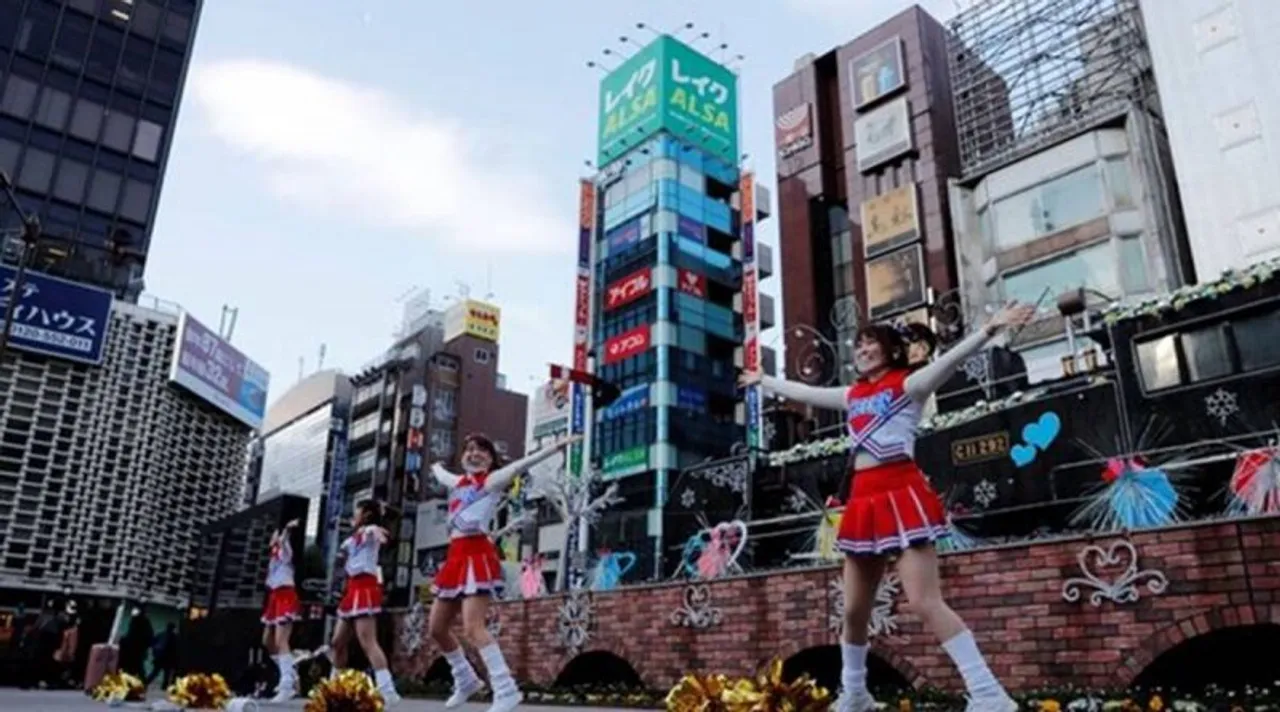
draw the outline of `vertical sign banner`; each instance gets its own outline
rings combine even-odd
[[[348,410],[335,408],[331,414],[330,429],[332,444],[329,469],[329,480],[325,506],[326,507],[323,533],[322,558],[326,567],[326,596],[332,592],[334,577],[333,567],[341,521],[344,508],[344,497],[348,474]]]
[[[411,398],[405,444],[404,469],[406,476],[404,483],[404,495],[406,499],[416,498],[420,490],[420,477],[424,464],[423,454],[425,442],[426,413],[425,408],[428,396],[426,387],[422,384],[413,384],[411,391]]]
[[[744,171],[740,181],[741,233],[743,248],[743,272],[742,295],[744,326],[744,371],[757,374],[761,371],[760,342],[760,326],[758,304],[758,270],[754,232],[755,217],[754,198],[754,175]],[[755,450],[761,446],[761,394],[759,384],[749,385],[745,392],[745,422],[748,450]]]
[[[589,371],[589,362],[592,280],[591,259],[592,243],[594,239],[596,211],[596,189],[593,180],[583,179],[580,183],[580,213],[579,218],[578,269],[576,281],[573,368],[579,371]],[[583,435],[586,426],[585,409],[588,390],[584,384],[573,384],[570,424],[570,433]],[[571,446],[568,459],[570,476],[580,475],[583,470],[583,444],[579,442]]]

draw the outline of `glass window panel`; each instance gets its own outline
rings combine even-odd
[[[93,35],[89,49],[86,70],[89,75],[107,82],[112,80],[117,71],[123,46],[123,33],[118,29],[99,23]]]
[[[78,99],[73,114],[70,129],[72,135],[89,142],[97,142],[101,128],[104,112],[103,106],[85,99]]]
[[[137,0],[130,22],[130,33],[153,39],[158,36],[163,14],[163,10],[152,0]]]
[[[18,75],[10,74],[5,84],[3,96],[0,100],[0,109],[5,113],[24,119],[29,118],[36,104],[37,89],[36,83]]]
[[[0,138],[0,169],[11,176],[16,175],[17,162],[21,147],[17,142],[4,138]]]
[[[1071,289],[1088,287],[1114,297],[1119,290],[1117,270],[1110,241],[1082,249],[1076,252],[1003,277],[1005,299],[1036,303],[1047,287],[1051,298]]]
[[[676,162],[668,158],[659,159],[654,162],[653,175],[653,180],[676,180],[678,177],[678,171]]]
[[[1243,371],[1248,372],[1280,366],[1280,310],[1234,322],[1232,328]]]
[[[136,91],[140,91],[145,87],[155,46],[153,42],[131,35],[126,39],[119,70],[116,76],[118,82],[127,87]]]
[[[679,165],[679,180],[681,185],[692,189],[700,194],[705,193],[705,177],[702,172],[686,164]]]
[[[165,17],[163,28],[163,36],[167,39],[179,44],[186,44],[190,30],[190,19],[185,16],[171,10]]]
[[[144,224],[148,219],[153,190],[153,185],[141,181],[130,179],[125,182],[123,201],[120,209],[121,215],[126,218]]]
[[[52,154],[29,146],[24,155],[23,162],[16,181],[18,185],[32,191],[42,193],[47,192],[51,183],[55,159]]]
[[[1128,164],[1125,159],[1111,159],[1106,162],[1107,179],[1113,205],[1117,209],[1131,209],[1136,207],[1136,202],[1133,195]]]
[[[83,201],[85,190],[88,180],[88,168],[85,164],[65,158],[60,164],[54,188],[54,195],[60,199],[79,204]]]
[[[127,113],[117,110],[106,113],[105,131],[103,132],[102,143],[107,146],[123,153],[129,153],[133,142],[135,119]]]
[[[70,0],[69,5],[74,8],[78,9],[91,15],[96,15],[99,2],[99,0]]]
[[[54,44],[52,55],[53,62],[77,73],[82,68],[88,48],[92,26],[92,21],[87,18],[71,13],[65,13]]]
[[[99,168],[94,174],[88,200],[88,206],[105,213],[114,213],[120,188],[121,176]]]
[[[58,90],[46,87],[42,92],[35,116],[36,122],[55,131],[61,131],[65,126],[70,112],[72,101],[70,95]]]
[[[27,11],[18,30],[17,41],[17,48],[22,51],[42,61],[47,55],[52,47],[54,32],[56,27],[58,10],[55,6],[42,2],[28,3]]]
[[[1152,287],[1150,277],[1148,273],[1145,254],[1141,235],[1132,235],[1119,238],[1117,242],[1120,287],[1126,296],[1151,291]]]
[[[1007,250],[1039,237],[1055,233],[1106,214],[1097,165],[1089,166],[995,203],[995,217],[994,222],[997,250]]]
[[[159,149],[164,129],[160,125],[144,120],[139,120],[137,128],[137,132],[133,146],[133,155],[148,161],[155,162],[158,158]]]
[[[1182,348],[1190,381],[1197,382],[1228,375],[1233,371],[1224,330],[1219,326],[1182,334]]]
[[[1178,364],[1175,334],[1138,344],[1137,349],[1138,363],[1143,382],[1148,390],[1157,390],[1178,385],[1181,381]]]

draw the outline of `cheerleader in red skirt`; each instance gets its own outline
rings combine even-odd
[[[867,712],[876,706],[866,686],[867,631],[875,596],[889,557],[893,556],[912,609],[938,638],[959,670],[968,691],[970,712],[1015,712],[1017,707],[988,667],[971,632],[942,598],[935,542],[948,534],[944,506],[912,459],[915,435],[923,405],[961,364],[1005,328],[1024,324],[1034,316],[1034,308],[1013,304],[1000,311],[978,332],[968,337],[929,364],[912,370],[908,360],[908,340],[897,328],[873,324],[859,333],[855,354],[859,379],[851,387],[820,388],[752,374],[743,376],[749,383],[759,378],[763,389],[802,403],[845,412],[851,443],[852,478],[836,544],[846,555],[843,571],[845,610],[842,637],[842,689],[836,705],[837,712]]]
[[[382,612],[382,588],[380,580],[379,554],[382,546],[389,542],[389,534],[386,527],[392,515],[386,503],[374,500],[366,500],[357,504],[352,522],[354,533],[342,543],[339,554],[345,557],[346,582],[337,613],[339,619],[334,631],[330,652],[335,671],[346,667],[347,648],[354,634],[374,671],[375,683],[386,704],[394,704],[401,699],[395,688],[388,666],[387,658],[377,640],[376,616]]]
[[[264,626],[263,645],[276,663],[279,671],[279,681],[276,694],[271,702],[284,702],[294,698],[296,691],[297,679],[290,644],[292,624],[300,618],[300,605],[296,590],[291,537],[300,522],[293,520],[272,536],[270,543],[270,555],[266,584],[268,591],[266,603],[261,620]]]
[[[455,688],[444,706],[450,710],[464,704],[484,686],[451,631],[452,622],[461,615],[464,635],[478,651],[488,672],[494,699],[489,712],[508,712],[517,706],[523,699],[498,645],[488,631],[486,621],[491,598],[501,593],[504,586],[503,570],[496,547],[489,535],[489,525],[508,487],[517,475],[582,437],[563,439],[556,445],[499,468],[500,457],[493,443],[483,435],[473,434],[466,437],[461,458],[464,474],[458,477],[437,463],[431,468],[435,479],[448,489],[448,517],[450,540],[445,561],[434,578],[433,589],[435,597],[429,615],[429,632],[451,666]]]

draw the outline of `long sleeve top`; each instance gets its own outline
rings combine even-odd
[[[448,505],[448,520],[451,538],[481,535],[487,535],[489,526],[505,491],[517,475],[557,453],[560,448],[548,448],[520,459],[491,472],[470,473],[459,475],[450,472],[437,463],[432,468],[433,477],[449,490]]]

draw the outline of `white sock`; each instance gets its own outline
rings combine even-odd
[[[275,657],[275,661],[279,670],[280,676],[282,681],[287,680],[291,680],[296,677],[295,672],[293,658],[291,654],[282,654]]]
[[[489,674],[490,685],[495,698],[512,696],[518,692],[518,688],[497,643],[492,643],[478,650]]]
[[[451,651],[446,651],[444,655],[450,666],[454,682],[455,688],[459,688],[478,680],[478,675],[470,663],[461,647],[458,647]]]
[[[966,630],[942,643],[942,647],[956,665],[970,696],[976,698],[986,698],[1005,695],[1005,691],[990,669],[978,648],[972,631]]]
[[[376,687],[381,690],[386,689],[394,690],[394,682],[388,669],[378,669],[374,671],[374,676]]]
[[[841,642],[842,669],[841,678],[842,692],[856,694],[866,691],[867,682],[866,677],[867,673],[866,666],[868,646]]]

